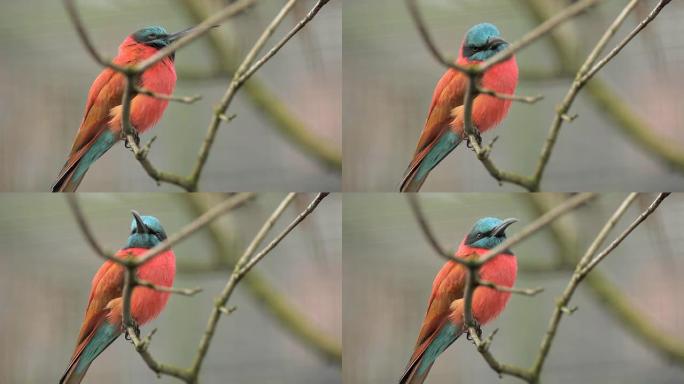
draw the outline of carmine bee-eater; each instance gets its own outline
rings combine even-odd
[[[117,142],[121,139],[122,123],[122,100],[125,84],[125,76],[107,67],[99,75],[92,84],[87,97],[84,116],[67,160],[52,187],[52,192],[72,192],[76,190],[90,166]],[[118,55],[112,61],[119,66],[135,65],[152,56],[160,49],[165,47],[191,31],[192,28],[171,35],[161,26],[148,26],[127,37],[119,47]],[[130,121],[137,134],[141,134],[157,123],[168,105],[168,101],[137,93],[131,100]],[[138,85],[156,93],[168,95],[173,93],[176,81],[176,74],[174,66],[174,55],[170,55],[153,65],[140,76]]]
[[[425,181],[430,171],[464,140],[464,100],[468,82],[468,76],[454,69],[448,69],[436,85],[425,124],[417,145],[414,156],[407,169],[400,186],[401,192],[417,192]],[[457,63],[464,66],[468,66],[483,62],[509,46],[501,37],[499,30],[493,24],[482,23],[474,26],[468,31],[460,48]],[[508,112],[511,101],[479,93],[473,100],[472,113],[472,122],[480,133],[487,131],[501,122]],[[514,55],[509,59],[491,67],[481,78],[481,87],[505,94],[514,94],[518,79],[518,68]]]
[[[439,355],[445,350],[465,331],[464,320],[464,294],[467,272],[466,267],[450,260],[441,269],[434,280],[427,310],[412,356],[399,384],[420,384],[424,382],[431,367]],[[517,221],[516,219],[501,220],[496,218],[486,217],[477,221],[470,232],[461,243],[454,256],[465,259],[476,259],[498,245],[506,239],[505,231],[508,226]],[[479,286],[474,290],[472,304],[472,314],[478,325],[483,325],[495,318],[502,312],[510,296],[510,292],[503,292],[487,287]],[[480,280],[488,281],[500,286],[513,287],[517,273],[517,262],[515,256],[507,250],[491,259],[479,269]]]
[[[94,276],[84,320],[81,327],[74,352],[67,368],[59,384],[76,384],[81,382],[91,364],[123,331],[123,302],[122,293],[124,281],[124,267],[107,260]],[[131,225],[131,231],[126,247],[117,252],[115,256],[122,258],[139,256],[166,239],[166,234],[158,219],[151,216],[141,216],[133,210],[134,218]],[[136,325],[143,325],[157,316],[166,305],[170,294],[145,287],[135,287],[132,293],[131,302],[131,315]],[[171,287],[175,276],[175,255],[170,249],[151,259],[137,269],[137,277],[158,286]]]

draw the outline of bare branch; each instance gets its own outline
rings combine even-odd
[[[227,212],[242,205],[255,197],[255,193],[241,193],[230,197],[210,209],[201,216],[172,235],[165,240],[138,257],[135,262],[136,266],[143,265],[157,255],[169,249],[175,244],[183,240],[196,232]]]
[[[652,203],[629,227],[605,249],[585,265],[580,274],[582,278],[587,274],[608,255],[642,222],[655,211],[656,208],[660,205],[662,201],[670,195],[670,193],[660,193],[656,199]]]
[[[408,202],[419,225],[428,242],[435,252],[441,257],[449,261],[454,261],[459,262],[460,259],[454,260],[453,254],[442,247],[434,235],[421,209],[417,198],[417,194],[412,193],[407,195]]]
[[[574,196],[564,201],[564,202],[535,220],[520,231],[511,236],[494,248],[490,250],[479,258],[479,263],[483,264],[500,253],[530,236],[546,226],[559,217],[572,210],[587,203],[598,196],[594,193],[582,193]]]
[[[531,371],[534,382],[538,381],[543,366],[555,336],[561,319],[564,314],[568,313],[569,302],[577,287],[584,277],[589,272],[584,272],[586,265],[592,254],[604,240],[610,229],[614,227],[617,219],[623,214],[629,205],[634,199],[634,195],[629,195],[618,208],[601,230],[586,252],[584,257],[579,261],[569,282],[558,302],[550,320],[548,328],[540,346],[539,352]],[[664,193],[659,195],[647,210],[639,216],[635,222],[607,248],[606,254],[615,249],[625,237],[649,215],[651,214],[668,194]]]
[[[193,41],[209,32],[213,28],[224,21],[236,15],[241,13],[254,4],[256,0],[238,0],[231,3],[202,22],[186,35],[169,45],[159,50],[156,54],[137,64],[134,68],[137,72],[141,73],[159,61],[175,52],[179,49],[187,45]]]
[[[176,294],[187,296],[193,296],[203,290],[199,287],[191,288],[179,288],[167,287],[154,284],[150,282],[139,278],[134,278],[133,285],[146,287],[154,290],[162,292],[166,292]]]
[[[198,182],[219,128],[223,120],[222,118],[231,104],[234,97],[237,92],[248,78],[268,60],[274,56],[285,43],[308,23],[329,0],[319,0],[311,11],[272,49],[261,59],[256,64],[252,65],[257,55],[261,50],[294,4],[295,0],[289,0],[263,32],[237,69],[220,103],[216,109],[203,143],[199,151],[195,165],[189,179],[195,187]]]
[[[538,186],[541,181],[544,171],[554,147],[563,122],[574,119],[574,118],[567,119],[569,110],[577,95],[587,82],[596,72],[593,73],[589,76],[585,76],[592,71],[592,66],[611,38],[617,31],[633,8],[637,5],[638,0],[631,0],[620,13],[605,32],[578,71],[572,84],[562,102],[557,109],[557,113],[552,123],[545,143],[540,154],[533,178]],[[639,31],[646,25],[652,21],[662,8],[669,3],[669,0],[661,0],[652,14],[641,23]],[[614,58],[617,52],[615,54],[605,59],[608,59],[595,70],[597,71],[611,59]],[[631,38],[624,43],[627,44]]]
[[[143,87],[137,86],[134,89],[136,93],[143,94],[155,98],[163,100],[173,101],[182,103],[187,104],[191,104],[201,99],[202,97],[201,95],[187,96],[177,96],[165,94],[157,93]]]
[[[544,291],[544,287],[528,288],[523,288],[509,287],[498,285],[492,282],[480,279],[475,280],[475,286],[482,286],[494,289],[502,292],[506,292],[528,296],[532,297]]]
[[[482,94],[493,96],[500,99],[516,101],[525,103],[529,104],[533,104],[543,99],[543,95],[528,96],[524,96],[511,94],[505,94],[497,92],[493,90],[481,87],[477,87],[477,93]]]
[[[671,0],[661,0],[649,14],[647,18],[641,21],[638,26],[634,29],[612,50],[603,58],[594,64],[594,66],[582,77],[581,82],[585,83],[589,80],[612,59],[642,30],[656,17],[665,6],[671,2]]]
[[[76,220],[88,243],[98,256],[116,263],[119,264],[123,264],[122,260],[114,256],[113,253],[104,250],[96,239],[94,234],[81,209],[77,199],[76,194],[70,193],[65,197]]]
[[[197,378],[203,362],[215,333],[216,327],[221,316],[225,311],[226,304],[230,298],[235,288],[245,274],[270,251],[298,224],[315,209],[322,199],[326,197],[328,193],[320,193],[298,217],[270,244],[261,252],[250,260],[251,254],[256,247],[250,245],[237,262],[229,279],[221,293],[217,299],[211,313],[207,327],[199,344],[197,352],[190,371],[193,378]],[[269,218],[251,244],[258,244],[263,238],[263,228],[273,226]],[[291,199],[289,194],[278,207],[271,217],[280,215],[287,204]]]
[[[117,65],[106,59],[100,54],[90,38],[81,19],[73,0],[64,0],[64,5],[71,20],[74,25],[81,40],[82,41],[91,57],[102,66],[110,68],[118,72],[124,73],[128,73],[129,69],[125,67]]]

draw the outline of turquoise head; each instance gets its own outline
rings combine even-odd
[[[132,34],[133,39],[137,42],[157,49],[161,49],[165,47],[184,36],[193,30],[195,28],[189,28],[179,32],[171,34],[168,33],[166,29],[160,26],[148,26],[139,30]]]
[[[465,245],[475,248],[491,249],[497,246],[505,240],[506,238],[505,230],[512,224],[518,221],[516,218],[510,218],[503,220],[492,217],[486,217],[478,220],[470,231],[465,240]]]
[[[167,238],[166,234],[158,219],[152,216],[141,216],[136,211],[132,211],[133,219],[131,225],[131,233],[128,239],[127,248],[152,248]]]
[[[501,34],[497,27],[490,23],[480,23],[470,28],[467,33],[462,48],[462,56],[469,61],[484,61],[488,59],[509,46],[509,43],[502,39]]]

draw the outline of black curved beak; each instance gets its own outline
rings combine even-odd
[[[141,234],[148,233],[147,227],[145,225],[141,217],[137,211],[133,210],[131,212],[134,217],[136,224],[137,227],[136,232]]]
[[[500,224],[496,227],[492,233],[492,236],[500,236],[505,234],[505,230],[512,224],[518,221],[518,219],[514,218],[509,218],[507,219],[506,219]]]
[[[179,39],[193,31],[198,27],[194,26],[178,32],[168,35],[167,39],[168,39],[169,44]],[[213,28],[219,27],[219,25],[214,25],[210,27]]]
[[[488,47],[493,48],[494,48],[502,44],[508,44],[508,42],[500,38],[496,37],[492,38],[490,38],[487,42]]]

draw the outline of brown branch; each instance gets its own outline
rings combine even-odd
[[[490,281],[483,280],[478,278],[475,282],[475,286],[481,286],[491,288],[498,291],[505,292],[527,296],[534,296],[544,291],[544,287],[529,288],[525,288],[509,287],[498,285]]]
[[[326,197],[328,193],[320,193],[316,197],[309,205],[277,238],[252,259],[252,254],[265,236],[265,232],[264,228],[272,226],[272,222],[276,220],[282,213],[291,200],[291,195],[288,195],[278,207],[257,234],[238,261],[235,266],[229,280],[216,301],[211,313],[207,327],[199,344],[197,352],[190,371],[193,381],[191,382],[196,382],[203,362],[215,333],[216,327],[225,307],[237,285],[249,270],[267,254],[297,225],[316,208],[322,199]]]
[[[253,76],[242,86],[242,91],[249,101],[273,123],[272,127],[285,138],[304,153],[328,169],[339,171],[342,163],[340,150],[331,146],[328,142],[309,130],[303,122],[291,112],[283,102],[269,90],[267,84]],[[208,35],[208,39],[216,58],[218,68],[214,69],[199,75],[195,72],[183,71],[183,79],[193,78],[216,79],[232,75],[239,64],[236,59],[239,54],[233,43],[220,34],[214,33]],[[181,4],[193,20],[198,21],[205,19],[210,12],[203,2],[192,0],[182,0]]]
[[[233,76],[225,93],[216,109],[203,143],[198,154],[196,163],[189,179],[193,186],[196,188],[198,182],[219,128],[223,120],[221,116],[225,115],[226,111],[230,106],[235,95],[249,77],[267,61],[277,53],[283,46],[317,14],[324,5],[328,3],[328,0],[319,0],[309,13],[276,45],[261,59],[254,63],[256,57],[294,4],[296,0],[291,0],[285,4],[281,10],[263,32],[237,69]]]
[[[668,360],[680,365],[684,365],[684,343],[671,335],[664,332],[651,321],[647,313],[641,312],[635,304],[599,270],[594,269],[591,273],[587,274],[585,282],[592,296],[600,303],[600,307],[608,312],[618,323],[635,336],[648,347]],[[575,239],[567,234],[574,229],[570,227],[563,228],[551,227],[555,242],[559,247],[561,262],[565,265],[576,264],[575,253]],[[535,212],[543,213],[547,208],[548,202],[536,195],[529,195],[529,199]]]
[[[477,91],[478,94],[484,94],[492,96],[501,99],[521,102],[529,104],[533,104],[543,99],[543,95],[528,96],[524,96],[512,94],[507,94],[496,92],[496,91],[478,86]]]
[[[589,70],[609,41],[611,37],[615,34],[633,8],[637,4],[638,0],[631,0],[624,8],[609,27],[604,33],[590,53],[578,71],[572,84],[561,104],[557,107],[555,116],[548,133],[546,141],[540,155],[533,177],[538,185],[541,181],[543,173],[555,144],[562,125],[567,119],[563,118],[568,112],[577,95],[587,82],[581,80]]]
[[[146,287],[160,292],[164,292],[182,295],[187,296],[193,296],[203,290],[199,287],[191,288],[178,288],[168,287],[157,285],[145,280],[136,277],[133,281],[133,285]]]
[[[135,264],[138,266],[143,265],[159,254],[169,249],[174,245],[188,237],[209,224],[214,220],[228,212],[242,205],[256,196],[254,193],[241,193],[227,198],[222,202],[214,206],[192,222],[170,236],[162,242],[137,257]]]
[[[604,226],[578,263],[572,276],[567,286],[559,300],[549,322],[549,326],[541,343],[538,355],[533,365],[531,370],[533,382],[538,382],[543,366],[552,344],[562,317],[567,312],[568,305],[577,287],[589,271],[583,272],[590,261],[593,254],[607,236],[611,228],[615,226],[616,221],[623,215],[627,208],[634,199],[635,195],[631,194],[625,200],[618,208],[613,215]],[[668,195],[667,193],[661,193],[654,201],[649,208],[636,219],[630,226],[627,231],[624,232],[604,251],[606,254],[612,252],[629,233],[657,208],[660,204]]]
[[[177,96],[166,94],[159,93],[155,92],[143,87],[137,86],[134,89],[136,93],[142,94],[158,99],[178,102],[186,104],[191,104],[201,99],[202,97],[201,95],[187,96]]]
[[[303,313],[298,310],[284,295],[271,285],[265,276],[257,270],[253,269],[245,275],[241,283],[258,304],[276,320],[285,329],[326,361],[341,364],[342,356],[341,345],[329,335],[321,330]],[[208,265],[199,266],[206,272],[211,271],[219,273],[232,270],[240,255],[235,255],[235,241],[229,237],[230,231],[225,231],[220,223],[214,222],[208,226],[209,234],[213,241],[217,252],[214,262]],[[187,195],[186,199],[189,204],[191,211],[198,215],[206,209],[198,196]],[[189,272],[197,272],[199,268],[195,267]],[[183,271],[188,272],[187,266]]]
[[[621,99],[619,95],[612,90],[610,86],[601,79],[592,77],[592,81],[586,83],[586,91],[596,104],[597,109],[615,121],[615,126],[622,131],[638,145],[660,160],[678,170],[684,169],[684,150],[675,144],[662,139],[660,135],[655,134],[649,123],[634,113],[627,103]],[[580,65],[576,62],[574,46],[566,37],[559,35],[553,35],[551,40],[552,46],[565,70]],[[527,7],[533,17],[538,20],[544,19],[547,15],[546,0],[526,0]],[[633,35],[645,27],[670,0],[665,0],[658,3],[653,10],[623,42],[627,43]],[[620,42],[618,49],[606,56],[606,62],[600,61],[601,68],[606,64],[608,60],[612,60],[622,47]]]

